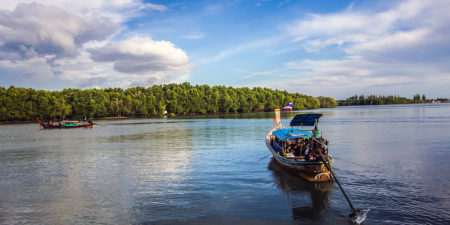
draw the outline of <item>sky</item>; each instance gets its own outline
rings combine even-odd
[[[0,85],[52,90],[61,90],[65,88],[91,88],[149,86],[157,84],[189,82],[193,84],[221,85],[237,87],[265,87],[316,96],[330,96],[340,100],[355,95],[398,95],[411,98],[415,93],[426,94],[427,98],[450,97],[450,0],[383,0],[375,1],[319,0],[315,1],[299,0],[241,0],[201,1],[189,0],[181,1],[159,0],[9,0],[0,3]]]

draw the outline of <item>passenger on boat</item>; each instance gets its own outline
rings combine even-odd
[[[299,156],[301,155],[301,151],[302,147],[300,139],[296,142],[298,143],[293,147],[293,153],[295,156]]]
[[[293,148],[295,147],[296,141],[295,139],[290,139],[286,140],[287,147],[286,148],[286,152],[292,152]]]

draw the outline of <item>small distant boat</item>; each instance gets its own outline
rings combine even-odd
[[[92,128],[94,124],[91,120],[77,121],[60,121],[54,122],[56,121],[41,122],[36,116],[36,119],[42,129],[55,129],[74,128]]]
[[[289,104],[282,108],[280,109],[283,111],[292,111],[293,109],[293,103],[289,103]]]
[[[311,182],[326,181],[333,180],[332,175],[323,163],[320,156],[324,157],[329,162],[330,168],[333,160],[328,154],[328,141],[323,138],[318,128],[319,118],[323,115],[318,113],[306,114],[298,114],[290,121],[290,128],[286,128],[281,125],[280,116],[280,109],[275,109],[276,118],[275,118],[277,125],[266,135],[266,144],[278,164]],[[305,126],[311,129],[304,129]]]

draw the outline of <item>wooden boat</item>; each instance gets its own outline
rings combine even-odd
[[[273,156],[276,162],[288,170],[302,177],[308,181],[315,182],[332,180],[332,176],[330,172],[323,163],[320,156],[321,156],[331,164],[333,162],[332,158],[328,155],[328,149],[327,147],[328,141],[324,139],[318,129],[319,118],[323,115],[321,114],[300,114],[295,116],[290,123],[290,128],[286,128],[281,125],[280,116],[280,111],[278,108],[275,112],[277,125],[266,135],[266,144]],[[305,126],[311,129],[304,129]]]
[[[42,129],[55,129],[74,128],[92,128],[94,124],[91,120],[79,121],[58,121],[56,122],[51,120],[47,122],[43,122],[38,119],[38,117],[36,117],[36,119]]]

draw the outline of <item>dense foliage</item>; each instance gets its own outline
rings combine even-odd
[[[319,99],[320,104],[320,108],[333,108],[339,105],[338,104],[338,103],[334,98],[322,96],[317,97],[318,101]]]
[[[65,89],[61,91],[53,91],[37,90],[29,88],[19,88],[12,86],[6,89],[0,86],[0,120],[30,120],[37,116],[42,119],[54,119],[75,118],[73,119],[129,116],[156,117],[164,115],[165,110],[170,115],[203,114],[207,113],[271,111],[292,102],[295,110],[319,108],[320,104],[318,99],[302,94],[257,87],[252,89],[248,88],[235,88],[223,86],[193,85],[187,83],[177,84],[156,85],[149,87],[136,87],[125,89],[117,88],[95,89]]]
[[[366,96],[363,95],[359,96],[355,95],[345,100],[340,100],[338,101],[339,105],[343,106],[354,105],[372,105],[395,104],[408,104],[423,103],[427,103],[431,102],[431,100],[427,100],[425,95],[416,94],[412,99],[396,96],[378,96],[374,95]]]

